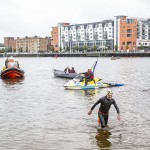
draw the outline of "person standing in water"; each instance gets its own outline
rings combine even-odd
[[[118,120],[120,120],[120,112],[118,107],[115,101],[112,97],[112,93],[113,94],[111,90],[108,90],[107,93],[107,95],[101,98],[92,106],[90,112],[89,110],[88,115],[91,115],[94,108],[99,104],[100,104],[99,110],[98,112],[98,116],[101,124],[101,128],[104,129],[106,127],[107,127],[108,120],[109,114],[109,110],[112,104],[113,104],[117,112],[118,116]]]

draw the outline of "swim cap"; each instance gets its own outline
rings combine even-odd
[[[107,90],[107,94],[112,95],[113,94],[112,90],[108,89],[110,90]]]

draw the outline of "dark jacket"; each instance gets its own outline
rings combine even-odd
[[[91,110],[93,110],[94,109],[96,105],[101,104],[99,108],[99,112],[103,114],[106,114],[107,115],[112,104],[114,105],[116,110],[119,115],[120,113],[119,109],[114,99],[113,98],[110,100],[106,98],[108,97],[105,96],[101,98],[92,106]]]

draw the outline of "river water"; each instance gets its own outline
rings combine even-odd
[[[91,107],[98,99],[106,94],[107,89],[101,89],[85,91],[79,90],[65,90],[63,85],[69,81],[66,79],[55,78],[53,75],[52,69],[59,69],[61,70],[68,66],[71,67],[73,66],[77,72],[81,72],[85,71],[92,66],[96,59],[97,58],[44,58],[38,57],[36,58],[16,58],[20,61],[20,66],[25,72],[25,79],[18,81],[9,81],[0,79],[0,149],[5,150],[88,150],[111,149],[144,149],[142,150],[150,149],[150,67],[150,58],[123,58],[115,60],[111,60],[110,58],[98,58],[98,63],[95,72],[95,76],[100,77],[105,81],[113,81],[126,84],[125,86],[112,88],[114,94],[113,95],[121,112],[121,120],[117,121],[117,115],[114,106],[111,106],[109,120],[109,130],[104,132],[97,129],[97,113],[99,106],[96,107],[90,117],[87,113]],[[0,68],[2,68],[4,64],[5,58],[0,58]]]

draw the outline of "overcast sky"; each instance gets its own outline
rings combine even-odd
[[[60,22],[81,23],[96,22],[101,21],[107,19],[113,19],[117,15],[126,15],[129,17],[150,18],[150,0],[0,0],[0,43],[4,43],[3,37],[7,37],[9,36],[16,37],[33,36],[35,35],[44,37],[49,35],[50,37],[51,27],[56,26]]]

